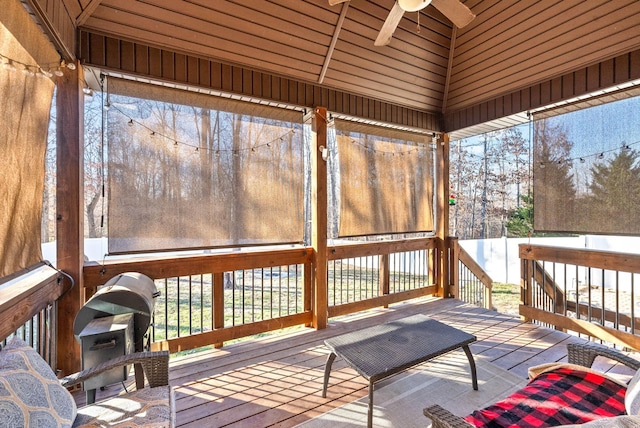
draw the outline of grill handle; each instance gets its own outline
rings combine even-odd
[[[113,348],[116,346],[116,341],[117,340],[113,339],[107,342],[101,343],[100,343],[93,345],[88,349],[92,351],[101,350]]]

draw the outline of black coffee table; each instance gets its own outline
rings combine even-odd
[[[373,411],[373,397],[374,383],[416,365],[459,348],[463,349],[469,361],[472,378],[473,390],[478,389],[475,363],[468,345],[476,340],[475,336],[423,315],[416,315],[409,317],[345,334],[323,341],[331,352],[326,362],[322,397],[326,397],[326,393],[332,364],[337,356],[343,358],[348,365],[369,381],[368,427],[372,427]]]

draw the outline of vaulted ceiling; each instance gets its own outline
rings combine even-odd
[[[529,88],[559,79],[562,98],[586,92],[593,75],[585,76],[585,88],[580,87],[582,77],[565,78],[572,73],[598,66],[597,88],[613,72],[613,84],[640,78],[640,0],[545,0],[537,1],[499,0],[461,0],[477,16],[469,25],[458,29],[432,4],[418,12],[405,12],[388,46],[374,46],[374,42],[396,0],[350,0],[331,6],[328,0],[87,0],[23,0],[44,15],[53,16],[52,2],[65,7],[56,14],[67,15],[75,28],[68,54],[79,55],[77,31],[151,46],[337,90],[444,117],[453,112],[471,112],[478,106],[501,109],[498,101],[511,94],[533,93]],[[62,43],[69,37],[52,18]],[[501,111],[488,113],[486,119],[501,116]],[[607,61],[613,64],[602,71],[601,65]]]

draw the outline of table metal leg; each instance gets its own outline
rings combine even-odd
[[[322,395],[323,398],[326,398],[326,394],[327,390],[329,377],[333,361],[334,361],[336,357],[335,353],[331,352],[327,359],[325,366],[324,379]]]
[[[472,354],[470,350],[468,345],[463,345],[462,348],[464,351],[469,361],[472,376],[473,388],[474,390],[478,390],[477,374],[475,362]]]
[[[372,427],[373,413],[373,399],[374,383],[370,380],[369,387],[369,395],[368,414],[367,427],[370,428]]]

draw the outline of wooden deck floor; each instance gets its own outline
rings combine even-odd
[[[321,397],[324,366],[328,352],[323,345],[324,339],[350,331],[416,314],[422,313],[477,336],[478,340],[470,346],[474,355],[481,355],[496,365],[526,379],[528,367],[542,363],[566,360],[566,343],[585,340],[564,333],[521,322],[517,317],[474,307],[454,299],[427,298],[370,311],[358,315],[330,320],[329,328],[318,331],[307,328],[192,354],[171,360],[170,382],[176,392],[177,425],[183,427],[291,427],[338,407],[366,396],[368,392],[368,383],[339,359],[334,362],[327,399]],[[598,369],[627,376],[629,372],[623,367],[604,361],[599,363]]]

